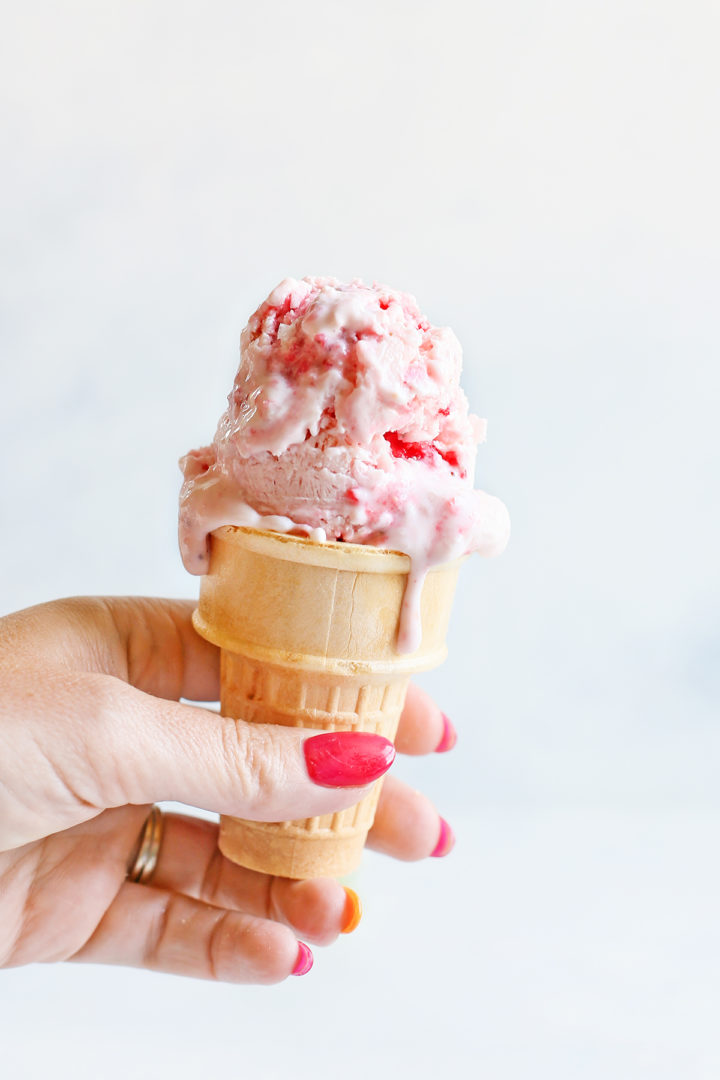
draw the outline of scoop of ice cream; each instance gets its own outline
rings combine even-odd
[[[461,348],[451,329],[431,326],[412,297],[378,284],[341,283],[329,277],[284,280],[252,316],[242,335],[240,368],[212,444],[181,459],[184,475],[180,509],[180,548],[189,572],[203,574],[208,568],[208,534],[222,524],[243,525],[404,551],[412,560],[411,582],[420,583],[428,567],[474,551],[491,556],[503,550],[509,535],[509,517],[500,500],[472,488],[477,444],[485,438],[485,422],[471,415],[460,384]],[[407,605],[416,603],[418,588],[408,590]]]

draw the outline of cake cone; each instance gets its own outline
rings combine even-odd
[[[408,556],[367,546],[339,543],[317,543],[304,538],[229,526],[216,530],[211,537],[210,568],[201,585],[199,605],[192,620],[198,633],[221,648],[221,714],[251,722],[280,724],[319,731],[351,730],[378,733],[393,741],[411,673],[437,666],[446,656],[445,637],[457,577],[458,561],[430,569],[421,596],[422,641],[416,652],[405,656],[395,651],[401,606],[410,567]],[[332,814],[290,822],[263,823],[222,816],[219,846],[230,860],[260,872],[292,878],[344,875],[357,866],[380,794],[381,779],[366,798],[351,808]]]

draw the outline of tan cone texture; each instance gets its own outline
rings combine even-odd
[[[370,731],[394,740],[410,673],[435,666],[445,658],[445,637],[459,563],[434,568],[426,578],[421,604],[423,635],[420,649],[408,656],[395,652],[398,621],[410,563],[408,556],[357,545],[323,544],[278,534],[226,526],[212,534],[210,572],[203,580],[194,623],[199,633],[221,647],[221,713],[232,718],[326,731],[339,730]],[[369,796],[355,806],[335,814],[292,822],[262,823],[222,817],[219,847],[228,858],[251,869],[286,877],[342,876],[356,867],[373,820],[382,782],[378,781]]]

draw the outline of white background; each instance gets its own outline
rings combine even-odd
[[[26,2],[4,9],[0,39],[1,367],[0,611],[74,593],[194,594],[176,553],[175,524],[179,454],[210,439],[235,372],[239,333],[248,315],[283,276],[311,273],[377,279],[414,293],[431,321],[452,325],[465,347],[465,387],[475,411],[489,419],[489,441],[479,454],[477,483],[509,503],[515,532],[506,555],[494,562],[471,560],[464,570],[445,667],[424,679],[460,729],[458,750],[446,758],[398,765],[398,772],[428,790],[459,835],[451,858],[409,868],[368,856],[355,881],[367,910],[357,934],[318,956],[311,976],[271,990],[231,988],[104,968],[36,968],[0,973],[0,1022],[9,1077],[240,1076],[487,1076],[495,1080],[717,1078],[720,936],[717,554],[718,376],[720,16],[713,2],[378,0],[292,3]]]

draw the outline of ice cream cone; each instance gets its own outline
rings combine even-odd
[[[439,665],[446,656],[445,637],[460,560],[430,569],[421,596],[422,643],[414,653],[401,655],[396,650],[399,617],[410,565],[408,556],[367,546],[331,542],[321,544],[299,537],[227,526],[212,533],[209,573],[203,578],[194,623],[198,633],[221,647],[221,714],[251,722],[280,724],[322,731],[342,730],[369,731],[394,740],[410,674]],[[265,823],[221,817],[220,848],[234,862],[265,873],[294,878],[345,875],[357,865],[374,816],[382,781],[376,782],[370,795],[353,807],[331,815],[289,822]]]

